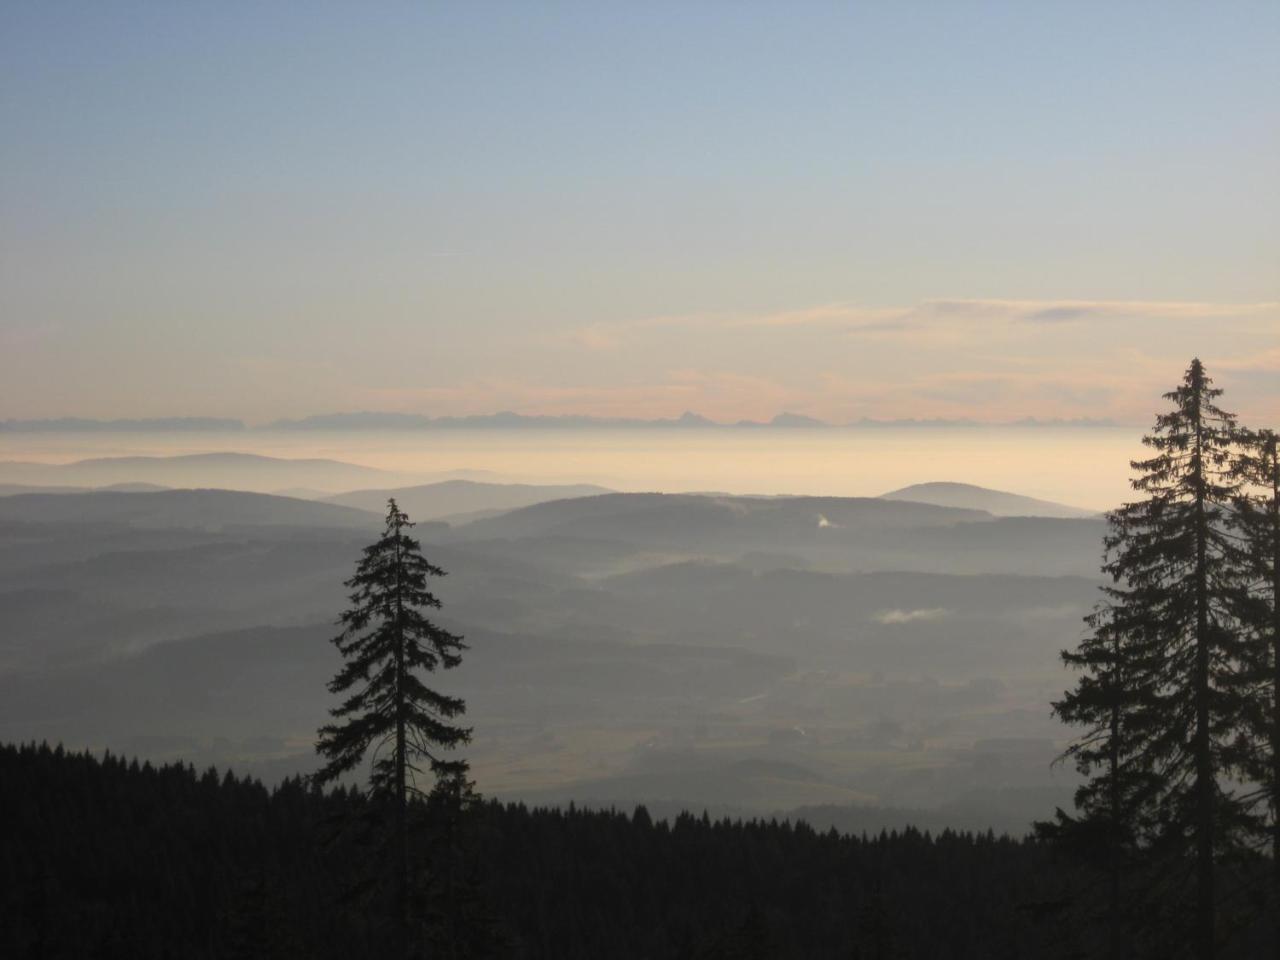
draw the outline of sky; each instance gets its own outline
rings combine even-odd
[[[348,3],[0,3],[0,417],[228,415],[254,422],[350,409],[453,415],[500,411],[658,417],[693,410],[716,419],[765,418],[786,410],[840,422],[862,418],[1100,418],[1147,423],[1194,354],[1227,391],[1224,404],[1256,424],[1280,422],[1280,3],[1255,3]]]

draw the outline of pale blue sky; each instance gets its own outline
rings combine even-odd
[[[1256,415],[1280,415],[1280,3],[461,4],[6,3],[0,11],[0,407],[8,416],[222,414],[258,419],[342,409],[398,409],[440,414],[498,410],[668,415],[690,407],[714,416],[765,416],[785,407],[824,416],[1140,416],[1195,351]]]

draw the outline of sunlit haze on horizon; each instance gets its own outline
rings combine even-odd
[[[483,430],[340,432],[277,432],[117,434],[0,434],[0,459],[56,464],[92,457],[163,456],[229,451],[288,458],[325,458],[394,472],[387,485],[439,480],[455,474],[498,482],[541,483],[594,483],[619,491],[708,492],[772,495],[875,496],[918,482],[947,480],[1012,491],[1094,510],[1109,509],[1129,498],[1127,461],[1141,452],[1137,431],[1126,428],[909,428],[743,431],[697,430]],[[245,470],[235,485],[243,489],[275,492]],[[340,492],[342,484],[330,484],[328,492]]]

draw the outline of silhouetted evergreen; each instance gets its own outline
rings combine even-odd
[[[1212,957],[1221,938],[1214,922],[1222,899],[1239,905],[1234,891],[1224,899],[1217,888],[1224,862],[1245,854],[1241,844],[1253,824],[1246,800],[1228,779],[1241,772],[1240,738],[1251,710],[1252,694],[1242,667],[1249,658],[1239,623],[1250,557],[1233,531],[1240,484],[1235,453],[1240,434],[1233,416],[1214,404],[1219,395],[1198,360],[1193,360],[1180,387],[1165,395],[1174,408],[1160,416],[1144,441],[1156,455],[1134,463],[1133,488],[1145,496],[1110,513],[1104,570],[1112,578],[1104,603],[1088,620],[1091,632],[1076,651],[1063,654],[1067,663],[1083,671],[1077,686],[1054,705],[1058,716],[1087,730],[1068,753],[1090,780],[1077,794],[1078,819],[1063,816],[1041,831],[1083,854],[1095,853],[1108,873],[1112,955],[1123,956],[1132,948],[1120,905],[1129,903],[1129,917],[1141,916],[1149,930],[1180,931],[1179,914],[1168,892],[1186,884],[1195,896],[1187,912],[1195,921],[1185,934],[1201,960]],[[1125,871],[1139,868],[1143,896],[1171,910],[1167,917],[1122,886]]]
[[[1152,670],[1138,670],[1132,661],[1140,644],[1128,642],[1137,628],[1118,621],[1114,608],[1103,603],[1086,620],[1089,631],[1076,650],[1063,652],[1064,663],[1082,672],[1077,685],[1054,704],[1054,713],[1066,723],[1086,727],[1086,732],[1067,748],[1065,755],[1087,780],[1075,791],[1075,816],[1058,809],[1055,821],[1037,824],[1039,836],[1071,850],[1075,857],[1106,877],[1105,887],[1095,890],[1077,906],[1093,922],[1106,925],[1109,958],[1130,957],[1139,937],[1137,927],[1150,917],[1148,898],[1154,878],[1150,868],[1154,805],[1162,782],[1145,747],[1139,704],[1153,699]]]
[[[365,550],[356,573],[346,584],[351,589],[350,608],[340,616],[343,632],[333,641],[347,662],[328,687],[332,693],[348,695],[332,712],[335,722],[321,728],[316,750],[328,761],[315,778],[322,785],[354,770],[373,751],[370,791],[375,813],[391,807],[389,842],[375,862],[390,865],[398,957],[406,956],[410,948],[412,871],[420,866],[410,849],[409,797],[426,795],[417,778],[424,775],[454,784],[437,795],[438,804],[450,799],[458,803],[469,791],[466,762],[442,753],[469,740],[470,730],[449,722],[465,711],[463,700],[428,689],[417,674],[454,667],[461,661],[462,639],[433,624],[421,611],[441,606],[437,598],[427,590],[427,576],[444,576],[444,571],[422,557],[420,543],[407,534],[413,522],[389,499],[384,535]]]
[[[1240,476],[1249,487],[1238,503],[1238,526],[1245,539],[1251,560],[1249,585],[1244,611],[1246,647],[1245,675],[1252,692],[1248,736],[1244,744],[1244,771],[1259,787],[1256,801],[1269,815],[1270,850],[1273,868],[1269,907],[1276,926],[1276,956],[1280,957],[1280,601],[1280,443],[1274,431],[1266,430],[1245,434],[1239,464]]]

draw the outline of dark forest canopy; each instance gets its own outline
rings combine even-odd
[[[1071,916],[1082,898],[1076,869],[1042,844],[985,834],[906,832],[854,837],[778,821],[719,821],[688,815],[655,823],[641,807],[633,813],[540,809],[489,802],[475,808],[464,828],[465,896],[472,941],[456,955],[530,958],[930,957],[935,958],[1069,957],[1089,955],[1091,928]],[[335,830],[335,823],[373,813],[362,796],[342,788],[323,793],[294,779],[270,791],[256,781],[182,765],[154,766],[39,746],[0,746],[0,955],[7,957],[368,957],[387,934],[377,913],[351,893],[364,851],[356,837]],[[1229,956],[1252,956],[1245,931]]]

